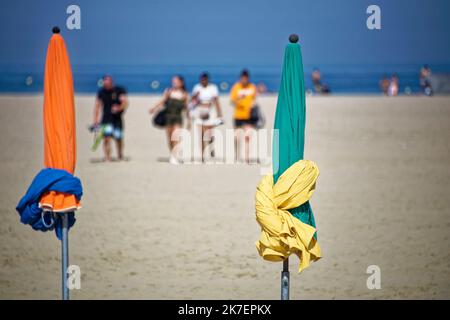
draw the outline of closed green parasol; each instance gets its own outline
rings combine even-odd
[[[274,129],[278,131],[278,141],[274,140],[274,143],[278,143],[278,148],[274,146],[273,161],[274,183],[276,183],[281,174],[293,164],[304,157],[306,110],[303,67],[301,51],[297,35],[291,35],[289,38],[290,42],[286,47],[285,52],[281,83],[279,91],[274,125]],[[291,214],[303,222],[315,227],[315,223],[313,213],[308,200],[306,203],[294,209],[290,210]]]
[[[257,187],[255,208],[257,220],[261,227],[261,237],[256,243],[257,251],[265,260],[274,261],[283,261],[283,268],[281,280],[281,300],[289,300],[289,268],[288,257],[292,254],[296,254],[300,260],[299,272],[303,270],[312,262],[321,258],[320,247],[317,242],[317,238],[314,218],[309,200],[315,190],[316,182],[319,172],[317,165],[309,160],[303,160],[304,152],[306,111],[303,69],[301,51],[297,35],[289,36],[290,43],[286,46],[282,75],[277,104],[274,126],[275,133],[273,143],[273,174],[263,178]]]

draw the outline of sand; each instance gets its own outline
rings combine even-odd
[[[306,158],[316,161],[321,172],[312,201],[323,258],[301,274],[297,273],[297,257],[291,259],[291,299],[363,299],[450,298],[450,97],[308,97]],[[254,214],[254,193],[262,172],[257,165],[194,165],[172,166],[165,161],[168,155],[164,131],[151,127],[147,109],[158,98],[150,96],[130,96],[131,106],[126,116],[126,155],[131,158],[126,162],[100,163],[101,151],[91,152],[92,137],[85,127],[91,122],[94,96],[80,94],[76,99],[78,135],[78,163],[76,173],[84,184],[83,208],[77,214],[77,223],[70,232],[70,263],[80,266],[82,274],[81,289],[71,291],[72,299],[278,299],[281,264],[262,261],[253,245],[260,233]],[[60,244],[53,233],[39,233],[20,223],[14,208],[42,164],[43,155],[41,114],[42,96],[4,96],[0,97],[0,299],[60,299]],[[369,290],[366,285],[368,265],[378,265],[381,270],[381,290]],[[261,99],[261,104],[271,126],[277,97],[269,96]],[[231,110],[226,97],[221,97],[227,123],[224,128],[231,128]]]

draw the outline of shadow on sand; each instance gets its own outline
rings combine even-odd
[[[105,159],[103,157],[101,158],[93,158],[89,159],[89,162],[94,164],[101,163],[106,163]],[[129,157],[125,157],[121,160],[117,158],[112,157],[114,158],[111,158],[110,162],[126,162],[131,161],[131,158]]]

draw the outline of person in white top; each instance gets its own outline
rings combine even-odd
[[[192,92],[192,100],[189,109],[190,116],[193,122],[195,129],[199,129],[201,133],[200,137],[202,141],[201,143],[202,147],[202,162],[203,160],[203,154],[206,147],[213,142],[212,129],[216,126],[223,124],[222,112],[219,100],[219,91],[216,85],[209,82],[209,75],[206,73],[202,73],[200,77],[200,83],[195,85]],[[214,156],[212,152],[211,156]]]

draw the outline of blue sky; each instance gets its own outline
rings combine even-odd
[[[0,39],[2,46],[0,53],[0,64],[43,64],[51,26],[60,25],[69,50],[72,64],[106,64],[127,65],[132,64],[171,65],[280,65],[288,35],[294,32],[300,35],[304,59],[309,64],[387,64],[410,63],[450,64],[450,18],[450,1],[442,0],[427,1],[409,0],[346,0],[342,1],[330,0],[239,0],[189,0],[134,0],[130,1],[104,0],[52,0],[16,0],[0,2]],[[68,31],[65,27],[66,9],[72,3],[81,7],[81,30]],[[380,5],[382,29],[373,31],[366,29],[366,7],[371,4]]]

